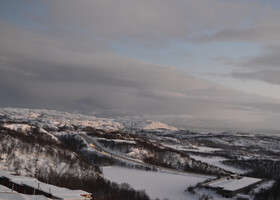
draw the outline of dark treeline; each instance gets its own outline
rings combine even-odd
[[[222,162],[225,164],[249,171],[249,172],[245,174],[248,176],[256,177],[264,179],[272,179],[277,180],[275,179],[280,179],[280,161],[271,160],[263,159],[250,159],[248,160],[226,160]]]
[[[280,200],[280,179],[277,179],[271,188],[266,189],[262,189],[256,194],[255,195],[254,200]]]
[[[55,172],[52,172],[49,177],[42,176],[38,175],[39,180],[44,182],[48,182],[51,184],[72,189],[80,189],[84,190],[93,194],[93,199],[104,200],[113,200],[111,199],[118,200],[151,200],[144,191],[137,191],[133,189],[130,185],[126,184],[121,184],[121,185],[111,182],[100,177],[96,178],[86,177],[81,178],[69,173],[70,174],[65,174],[61,176]]]

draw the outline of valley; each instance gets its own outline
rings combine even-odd
[[[147,120],[135,122],[128,119],[109,119],[55,111],[6,108],[0,110],[1,161],[0,166],[2,170],[11,171],[23,176],[30,176],[55,185],[61,185],[73,189],[82,189],[93,194],[94,199],[111,199],[113,195],[117,199],[122,199],[124,195],[130,195],[130,199],[192,199],[196,200],[209,198],[220,199],[229,199],[214,190],[203,186],[204,183],[224,177],[238,176],[243,177],[251,177],[262,181],[248,190],[242,190],[242,194],[252,199],[258,199],[258,194],[266,191],[256,188],[262,188],[265,184],[270,183],[270,187],[265,189],[273,188],[279,179],[280,169],[280,137],[257,133],[217,132],[202,133],[185,130],[179,130],[174,127],[158,122]],[[235,194],[231,199],[235,199],[239,196]]]

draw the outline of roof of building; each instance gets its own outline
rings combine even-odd
[[[54,186],[54,185],[49,184],[39,181],[36,179],[29,179],[21,180],[19,177],[18,179],[14,179],[10,180],[14,183],[21,184],[28,186],[32,188],[35,188],[46,193],[50,193],[54,196],[58,198],[65,199],[77,199],[81,198],[85,199],[80,195],[85,194],[91,194],[87,192],[82,190],[71,190],[66,188]]]
[[[17,193],[0,193],[0,200],[48,200],[48,198],[42,195],[28,195]]]
[[[2,176],[7,177],[14,176],[9,173],[5,171],[1,170],[0,171],[0,177],[4,177]]]
[[[92,194],[82,190],[71,190],[67,188],[60,187],[42,182],[36,179],[31,177],[19,176],[15,176],[8,173],[4,171],[0,170],[0,177],[4,177],[9,178],[9,180],[13,183],[20,185],[25,185],[32,188],[35,188],[46,193],[51,193],[52,195],[53,196],[62,199],[83,199],[85,198],[80,195],[88,195]]]
[[[248,177],[243,177],[239,179],[225,179],[211,183],[210,182],[209,186],[215,188],[220,188],[227,191],[235,191],[240,189],[251,185],[257,183],[261,181],[261,179]]]

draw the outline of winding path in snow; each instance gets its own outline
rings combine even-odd
[[[196,176],[201,177],[215,178],[217,176],[209,175],[205,175],[197,173],[180,171],[179,170],[167,168],[155,165],[145,163],[139,160],[134,159],[118,155],[110,151],[110,152],[99,144],[99,143],[89,138],[88,137],[86,134],[79,134],[79,136],[83,138],[89,146],[90,146],[100,153],[104,155],[112,157],[119,160],[128,162],[132,164],[134,164],[141,165],[145,167],[154,168],[158,170],[159,171],[171,173],[175,174],[188,175]]]

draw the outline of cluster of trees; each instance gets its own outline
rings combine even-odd
[[[48,177],[39,176],[38,179],[44,182],[48,182],[51,184],[72,189],[80,189],[84,190],[93,194],[93,199],[104,200],[113,200],[111,199],[120,200],[151,200],[144,191],[137,191],[130,186],[130,185],[125,183],[120,185],[113,182],[111,182],[100,177],[97,178],[89,176],[83,177],[78,177],[71,173],[64,174],[64,176],[60,176],[58,173],[54,172]]]
[[[93,166],[88,160],[81,156],[80,156],[64,146],[62,143],[57,140],[54,140],[51,135],[42,132],[37,128],[32,128],[28,133],[10,130],[1,126],[0,127],[0,142],[1,146],[0,153],[6,155],[6,159],[5,164],[10,170],[17,171],[25,171],[25,173],[34,176],[34,173],[48,174],[50,170],[61,170],[61,163],[64,164],[66,169],[77,170],[82,172],[87,171],[91,171],[97,175],[101,170]]]
[[[191,158],[186,154],[180,151],[170,148],[162,146],[158,143],[154,143],[146,139],[142,138],[138,139],[136,139],[137,143],[140,147],[145,149],[149,151],[149,155],[153,155],[153,157],[147,157],[144,161],[148,163],[165,167],[181,170],[189,172],[194,172],[204,174],[211,174],[222,175],[228,173],[223,170],[217,167],[210,165],[206,163],[202,163],[201,161],[197,161]],[[185,160],[185,164],[179,161],[183,158]]]
[[[29,142],[31,142],[43,145],[53,145],[57,144],[57,141],[52,138],[52,136],[41,132],[39,127],[31,126],[31,128],[29,132],[24,132],[11,130],[6,128],[0,124],[0,134],[8,135],[18,139],[23,142],[31,143]]]
[[[101,144],[110,149],[115,151],[119,151],[125,154],[130,152],[135,148],[149,152],[142,155],[140,150],[139,157],[146,163],[147,163],[168,168],[180,170],[184,171],[201,173],[208,174],[216,174],[220,175],[228,173],[227,172],[209,164],[200,162],[195,160],[191,158],[186,154],[174,149],[163,146],[158,143],[149,141],[149,140],[139,136],[139,137],[133,139],[137,144],[121,143],[117,143],[113,141],[105,140],[98,140]],[[181,162],[183,158],[186,162]]]
[[[257,193],[254,196],[254,200],[280,200],[280,161],[263,159],[251,159],[247,160],[229,160],[223,161],[225,164],[237,167],[242,169],[249,170],[245,175],[248,176],[256,177],[268,180],[275,180],[275,181],[272,187],[264,189],[262,189]]]
[[[267,189],[262,189],[256,194],[255,195],[254,200],[280,200],[280,179],[278,179],[274,182],[273,186]]]
[[[115,158],[100,154],[97,153],[93,151],[89,151],[85,142],[79,135],[75,134],[66,134],[64,135],[60,135],[59,138],[62,143],[73,151],[75,152],[92,164],[92,165],[97,166],[106,166],[115,165],[130,168],[140,169],[148,171],[153,170],[155,170],[153,168],[135,164],[131,164],[126,162],[115,159]],[[109,140],[107,145],[115,143],[113,142],[109,142]]]
[[[250,171],[247,173],[245,174],[248,176],[256,177],[266,179],[272,179],[277,180],[275,179],[280,179],[280,161],[275,160],[261,159],[249,159],[245,160],[227,160],[223,161],[223,163],[238,168]]]

